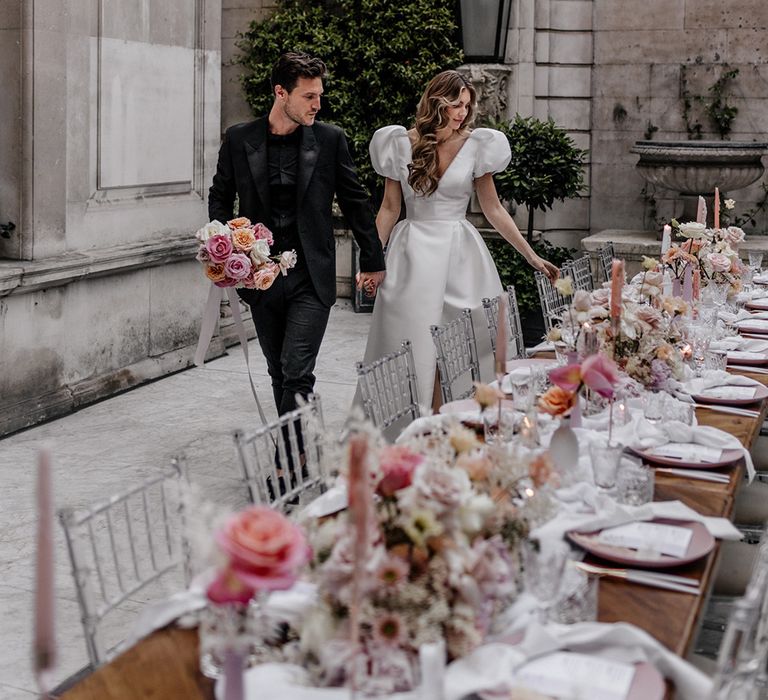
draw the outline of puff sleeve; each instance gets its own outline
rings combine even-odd
[[[511,150],[506,136],[500,131],[487,128],[477,128],[471,134],[477,141],[477,148],[475,158],[474,177],[478,178],[488,173],[496,173],[505,169],[511,160]]]
[[[393,125],[380,128],[374,133],[369,146],[370,157],[374,170],[380,175],[395,180],[399,180],[401,176],[401,169],[407,162],[403,147],[408,141],[407,131],[403,126]]]

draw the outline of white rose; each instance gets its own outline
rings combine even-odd
[[[705,224],[696,222],[689,222],[680,224],[679,231],[680,235],[686,238],[693,238],[695,239],[707,237],[707,230]]]
[[[484,494],[478,494],[472,496],[461,505],[459,511],[461,526],[463,531],[470,535],[474,534],[480,531],[487,519],[493,512],[495,507],[492,499],[488,496]]]
[[[282,252],[279,258],[278,264],[284,276],[287,272],[287,270],[292,268],[296,265],[297,261],[297,253],[293,250]]]
[[[210,222],[198,230],[195,235],[196,239],[204,243],[210,238],[215,235],[229,235],[229,230],[227,226],[216,220]]]
[[[258,239],[254,244],[250,252],[250,257],[256,265],[262,264],[269,261],[270,249],[266,240]]]

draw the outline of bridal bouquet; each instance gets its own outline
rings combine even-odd
[[[527,527],[507,485],[501,489],[501,472],[480,449],[473,432],[457,426],[449,435],[433,437],[425,453],[403,444],[368,450],[364,478],[371,493],[370,517],[364,519],[365,556],[360,558],[360,520],[346,512],[322,519],[311,527],[310,544],[313,551],[312,578],[318,587],[318,603],[302,622],[299,634],[305,662],[318,685],[333,686],[349,683],[352,674],[361,688],[385,693],[408,690],[417,684],[416,672],[420,645],[444,641],[449,659],[462,657],[481,644],[496,613],[508,606],[516,595],[518,566],[517,546]],[[529,471],[540,481],[547,478],[545,465],[538,464]],[[350,504],[355,492],[350,479]]]
[[[295,266],[297,259],[295,251],[286,251],[277,256],[271,255],[270,247],[274,243],[271,231],[260,223],[253,224],[246,217],[239,217],[224,224],[218,221],[210,222],[197,231],[195,237],[200,243],[196,257],[203,265],[206,276],[218,287],[231,287],[266,290],[273,284],[278,274],[287,274],[287,270]]]

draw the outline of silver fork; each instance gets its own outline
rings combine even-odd
[[[640,584],[695,595],[701,594],[701,589],[697,580],[670,574],[633,569],[625,569],[602,567],[584,562],[575,562],[575,566],[585,572],[600,576],[607,576],[621,579]]]

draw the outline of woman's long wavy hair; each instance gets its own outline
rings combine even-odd
[[[476,91],[469,81],[458,72],[453,70],[447,70],[436,75],[428,84],[418,104],[415,122],[416,140],[412,147],[412,161],[409,167],[408,183],[418,195],[429,196],[435,192],[439,183],[438,172],[439,168],[436,131],[447,126],[449,119],[445,108],[459,104],[461,90],[468,89],[470,98],[467,116],[458,131],[461,135],[468,133],[476,115]]]

